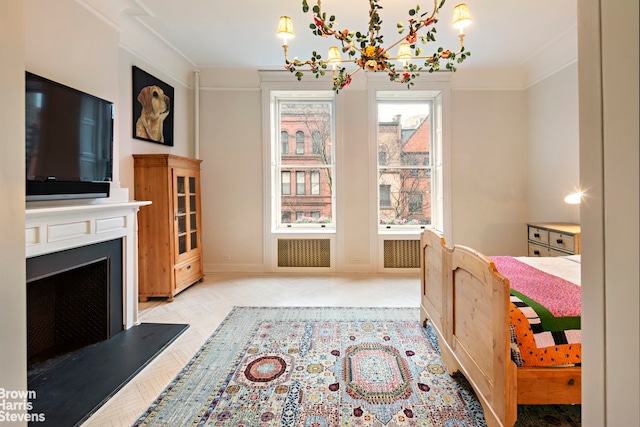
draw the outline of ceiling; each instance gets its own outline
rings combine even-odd
[[[246,0],[240,1],[207,0],[83,0],[86,4],[113,22],[122,22],[125,16],[175,50],[196,68],[213,67],[265,69],[280,69],[284,66],[281,42],[275,35],[279,15],[290,15],[293,20],[297,37],[290,41],[289,56],[306,60],[314,49],[326,56],[326,51],[333,42],[313,35],[308,26],[312,19],[312,13],[302,13],[301,0]],[[478,68],[499,68],[524,67],[569,33],[577,31],[577,0],[466,0],[474,22],[466,30],[465,46],[472,54],[463,66]],[[369,7],[367,0],[323,0],[322,8],[329,15],[335,15],[338,28],[346,29],[367,32]],[[395,42],[399,37],[395,27],[398,21],[407,22],[408,10],[416,6],[416,0],[380,0],[385,43]],[[457,50],[458,44],[457,32],[451,26],[452,9],[460,0],[449,0],[440,11],[436,42],[430,42],[424,49],[427,54],[441,46],[446,49]],[[419,2],[422,12],[432,11],[433,5],[429,0]],[[315,0],[308,0],[309,5],[313,6]]]

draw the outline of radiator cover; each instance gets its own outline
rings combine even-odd
[[[278,255],[277,267],[330,267],[331,250],[330,239],[319,239],[299,238],[297,239],[278,239],[277,251]]]
[[[420,268],[420,240],[383,240],[383,254],[384,268]]]

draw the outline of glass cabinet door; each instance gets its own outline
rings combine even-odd
[[[189,234],[189,246],[190,250],[198,249],[198,243],[199,231],[197,225],[197,218],[199,214],[197,207],[198,203],[197,202],[196,179],[193,175],[188,178],[189,185],[188,186],[189,210],[188,208],[189,222],[189,228],[188,226]]]
[[[174,195],[175,210],[176,252],[177,262],[189,258],[194,255],[194,251],[199,250],[200,232],[198,228],[199,223],[198,219],[199,211],[198,188],[198,180],[195,172],[187,170],[174,169],[174,186],[175,190]]]

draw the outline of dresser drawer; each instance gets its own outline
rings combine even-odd
[[[549,245],[552,249],[554,248],[566,251],[568,252],[575,253],[575,245],[574,236],[551,231],[549,233]]]
[[[175,291],[176,293],[189,286],[203,277],[200,257],[193,259],[186,263],[176,266],[174,273],[175,275]]]
[[[553,249],[549,249],[549,256],[553,257],[564,256],[573,255],[572,253],[568,252],[564,252],[557,250]]]
[[[528,256],[531,257],[546,257],[551,256],[550,251],[548,247],[533,243],[529,242],[528,247]]]
[[[549,257],[564,256],[576,254],[580,254],[580,227],[578,224],[566,223],[527,223],[528,239],[528,256],[533,257]]]
[[[528,239],[533,242],[537,242],[546,245],[549,243],[549,231],[545,229],[529,226],[528,229]]]

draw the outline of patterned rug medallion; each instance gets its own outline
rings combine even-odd
[[[466,382],[455,380],[445,372],[429,330],[420,326],[418,308],[272,308],[235,307],[219,327],[176,378],[138,420],[135,426],[298,426],[313,427],[336,426],[419,426],[469,427],[485,425],[482,409]]]

